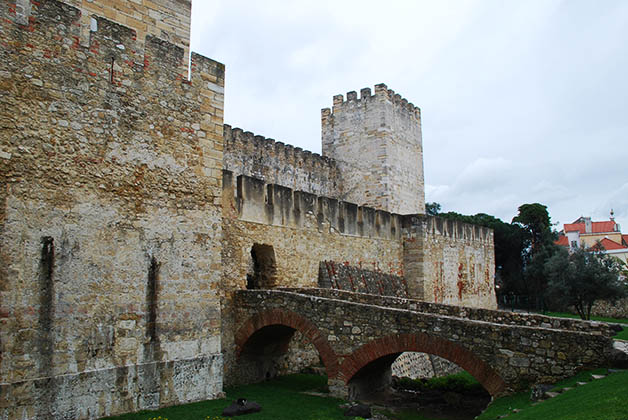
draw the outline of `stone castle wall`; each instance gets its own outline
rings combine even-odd
[[[90,418],[217,397],[222,391],[219,288],[221,277],[221,234],[222,122],[224,67],[216,62],[193,54],[191,81],[181,77],[179,66],[185,56],[183,48],[150,36],[138,41],[136,31],[98,16],[87,46],[81,45],[81,13],[77,8],[52,0],[32,2],[26,24],[22,24],[14,3],[0,1],[0,295],[0,418]]]
[[[89,0],[65,0],[65,3],[72,5],[82,12],[78,22],[81,28],[80,35],[81,44],[88,46],[90,34],[95,29],[92,17],[99,16],[127,27],[135,31],[138,43],[142,46],[147,35],[151,35],[171,43],[184,49],[184,60],[178,64],[185,73],[187,68],[187,58],[189,54],[189,48],[191,17],[191,0],[136,0],[132,1],[116,0],[99,1]],[[19,0],[16,5],[24,4],[23,10],[27,10],[30,0]]]
[[[420,110],[383,84],[375,85],[375,92],[372,96],[370,88],[361,89],[359,100],[356,92],[348,92],[345,101],[343,95],[334,96],[332,109],[327,108],[322,110],[322,149],[323,155],[337,160],[341,173],[345,200],[398,214],[408,214],[425,213],[422,136]]]
[[[286,144],[235,128],[225,124],[224,129],[224,169],[232,172],[234,176],[243,175],[265,181],[269,184],[275,184],[295,190],[329,198],[342,199],[339,169],[335,160]]]
[[[247,288],[247,278],[253,270],[251,251],[255,244],[271,246],[274,254],[276,283],[271,287],[317,287],[320,262],[327,260],[342,261],[352,265],[390,267],[396,271],[401,270],[402,258],[402,244],[400,240],[400,226],[391,230],[393,216],[352,205],[348,211],[345,207],[349,204],[265,183],[257,179],[241,175],[235,178],[231,172],[225,170],[223,178],[223,241],[222,250],[224,299],[222,317],[224,334],[222,344],[225,357],[225,380],[227,384],[239,381],[251,380],[252,376],[241,378],[233,376],[235,359],[233,339],[233,326],[231,292]],[[304,344],[295,347],[289,358],[316,359],[316,352]],[[277,367],[277,373],[286,373],[285,367]],[[399,218],[394,223],[401,223]]]
[[[323,156],[223,125],[224,65],[195,54],[191,55],[191,75],[186,74],[191,0],[126,1],[56,0],[0,2],[0,306],[0,418],[90,418],[217,397],[231,380],[235,361],[233,292],[248,287],[318,287],[320,265],[331,261],[341,269],[328,280],[347,290],[354,274],[365,280],[365,291],[490,307],[491,293],[485,283],[492,278],[492,233],[465,225],[444,225],[436,219],[402,215],[424,211],[420,111],[380,84],[372,96],[369,89],[334,99],[334,111],[323,110]],[[319,360],[315,349],[297,333],[287,354],[270,371],[291,372]]]
[[[410,232],[404,243],[404,265],[411,296],[430,302],[452,304],[478,308],[497,309],[494,285],[495,261],[494,256],[493,233],[491,229],[428,216],[412,217]]]
[[[368,277],[372,287],[384,281],[381,289],[365,286],[368,291],[375,294],[419,297],[427,296],[429,301],[446,302],[445,298],[477,307],[495,308],[494,292],[483,287],[485,278],[477,275],[479,261],[487,266],[483,267],[492,277],[495,267],[488,265],[492,257],[492,230],[459,223],[447,224],[440,219],[432,217],[403,216],[293,190],[243,175],[236,176],[226,169],[223,173],[223,242],[222,249],[224,302],[223,300],[223,348],[227,368],[225,380],[230,383],[245,379],[233,377],[229,367],[233,361],[233,308],[230,292],[247,288],[247,278],[253,275],[255,264],[251,253],[256,244],[273,249],[273,280],[267,288],[286,287],[315,288],[319,283],[319,279],[333,283],[334,275],[320,276],[321,265],[335,261],[342,278],[336,288],[351,290],[349,277],[372,270]],[[444,270],[438,279],[444,292],[435,299],[431,289],[436,274],[425,267],[428,258],[434,258]],[[299,357],[311,359],[312,354],[301,347],[298,351]],[[456,252],[456,260],[450,260],[450,252]],[[279,367],[269,371],[284,372]],[[250,368],[248,378],[255,377]]]

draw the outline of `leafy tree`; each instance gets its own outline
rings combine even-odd
[[[531,240],[531,247],[534,254],[534,251],[552,241],[553,237],[551,229],[551,220],[546,206],[539,203],[534,203],[532,204],[523,204],[518,209],[518,215],[513,218],[512,223],[515,223],[519,225],[529,233]]]
[[[547,278],[545,274],[545,263],[557,252],[558,248],[554,243],[555,235],[551,229],[551,220],[546,206],[539,203],[534,203],[530,204],[523,204],[518,209],[518,215],[513,218],[512,223],[518,225],[526,232],[527,239],[527,244],[522,254],[523,270],[523,283],[522,294],[526,295],[533,300],[530,305],[531,310],[533,305],[538,309],[542,309],[544,292],[547,286]]]
[[[441,205],[435,202],[425,203],[426,210],[426,214],[429,215],[434,216],[438,215],[441,209]]]
[[[626,285],[620,275],[622,263],[617,259],[599,251],[593,250],[578,249],[570,253],[567,249],[561,248],[556,251],[553,256],[549,258],[545,264],[545,272],[548,279],[547,296],[553,304],[563,308],[572,305],[582,319],[590,319],[591,309],[595,301],[604,299],[612,301],[626,296]]]

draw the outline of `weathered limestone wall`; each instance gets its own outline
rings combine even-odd
[[[221,204],[222,124],[224,68],[220,63],[193,54],[191,81],[181,80],[178,68],[185,50],[149,35],[140,43],[133,30],[99,17],[88,46],[80,45],[80,10],[54,0],[33,1],[27,25],[21,25],[14,4],[0,1],[0,220],[0,418],[89,418],[216,397],[222,390],[222,357],[220,353]]]
[[[420,110],[383,84],[375,85],[375,92],[372,96],[370,88],[361,89],[359,100],[356,92],[348,92],[346,102],[342,94],[334,96],[332,109],[326,108],[322,110],[322,154],[337,161],[340,168],[344,199],[351,202],[399,214],[425,214],[422,139]]]
[[[411,296],[423,299],[429,302],[453,304],[478,308],[497,309],[494,285],[495,262],[494,257],[493,234],[491,229],[438,218],[438,217],[412,217],[410,232],[404,243],[404,265]]]
[[[187,60],[189,49],[191,18],[191,0],[134,0],[130,1],[118,0],[95,1],[91,0],[64,0],[65,3],[72,5],[80,10],[81,43],[87,45],[89,41],[89,35],[92,29],[92,16],[99,16],[133,29],[136,33],[138,43],[142,45],[147,35],[152,35],[182,48],[185,52],[184,56],[185,60],[178,64],[182,66],[182,72],[187,66]],[[27,4],[29,0],[22,0],[17,3]]]
[[[225,360],[225,383],[246,380],[254,380],[253,366],[248,371],[238,362],[239,375],[244,370],[248,376],[244,378],[236,375],[233,336],[233,309],[230,292],[247,288],[247,275],[252,275],[254,268],[251,251],[255,244],[272,246],[275,263],[274,287],[317,287],[320,262],[326,260],[345,261],[352,265],[392,267],[396,270],[401,269],[403,248],[399,236],[398,220],[393,216],[369,209],[284,188],[242,175],[234,178],[232,172],[224,171],[223,180],[223,243],[222,247],[223,277],[223,287],[226,295],[223,304],[223,349]],[[310,360],[313,352],[304,350],[305,346],[295,346],[300,358]],[[274,367],[263,367],[267,371],[278,372],[283,370]]]
[[[339,181],[339,171],[336,162],[332,159],[286,144],[246,132],[239,128],[234,128],[224,125],[224,169],[232,172],[235,176],[244,175],[264,181],[269,184],[280,185],[294,190],[331,198],[342,199],[342,186]]]

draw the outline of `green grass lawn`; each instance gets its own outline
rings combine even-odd
[[[591,373],[606,373],[605,368],[590,372],[581,372],[576,376],[556,384],[554,390],[575,386],[576,382],[589,382],[585,385],[576,387],[554,398],[549,399],[533,406],[529,398],[529,391],[497,399],[491,403],[487,409],[476,419],[481,420],[494,420],[503,415],[508,415],[508,420],[628,420],[628,371],[613,373],[603,379],[591,380]],[[514,408],[521,411],[514,413]]]
[[[335,420],[348,419],[339,407],[343,400],[324,396],[306,395],[304,391],[324,392],[326,385],[326,377],[297,374],[258,384],[241,386],[226,389],[227,398],[165,408],[157,411],[147,411],[108,418],[112,420],[148,420],[161,416],[161,420],[224,420],[221,416],[222,410],[234,400],[241,397],[258,402],[263,408],[261,412],[247,415],[246,419],[257,420]],[[533,406],[529,399],[530,391],[496,399],[489,406],[477,419],[482,420],[493,420],[506,414],[510,420],[628,420],[628,371],[624,371],[613,373],[603,379],[591,380],[591,373],[601,374],[606,373],[607,369],[599,369],[594,371],[582,372],[555,385],[554,390],[559,390],[565,387],[575,387],[560,395]],[[398,420],[431,420],[411,410],[407,410],[388,415]],[[465,387],[469,381],[467,377],[458,375],[454,380],[448,381],[447,385],[463,383]],[[577,381],[590,382],[583,386],[575,386]],[[520,412],[514,413],[512,409],[520,409]]]
[[[147,420],[159,416],[163,419],[174,420],[204,420],[208,417],[212,420],[216,418],[221,419],[222,410],[228,406],[236,399],[242,397],[259,403],[262,407],[262,412],[246,415],[246,419],[257,420],[290,420],[294,419],[317,420],[348,419],[338,407],[342,400],[329,397],[322,397],[303,394],[302,391],[316,391],[321,392],[327,387],[327,379],[321,376],[296,374],[283,377],[260,384],[240,386],[226,389],[227,398],[165,408],[157,411],[147,411],[128,414],[109,418],[119,420]]]

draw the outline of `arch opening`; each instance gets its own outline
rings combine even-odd
[[[237,332],[235,338],[237,361],[232,376],[236,383],[252,383],[274,378],[281,375],[299,372],[306,367],[315,366],[316,373],[321,374],[326,373],[328,378],[335,377],[338,372],[338,363],[336,355],[315,326],[306,319],[293,312],[275,309],[252,316]]]
[[[491,401],[491,396],[487,390],[467,372],[454,363],[429,353],[404,352],[384,355],[362,366],[347,383],[348,397],[352,400],[368,401],[395,411],[399,409],[414,410],[424,416],[431,418],[438,417],[457,418],[463,411],[465,418],[473,418],[481,413]]]
[[[475,378],[490,395],[495,396],[507,389],[504,381],[493,369],[467,349],[455,343],[446,340],[421,333],[416,334],[405,334],[386,337],[372,341],[360,347],[344,360],[340,367],[340,372],[345,381],[349,398],[354,399],[365,398],[377,391],[385,390],[392,382],[392,364],[403,352],[416,352],[433,354],[457,365]]]
[[[250,271],[247,275],[247,289],[269,289],[275,287],[277,282],[276,267],[276,263],[274,249],[271,245],[255,243],[250,250],[252,267]]]
[[[247,379],[239,382],[253,383],[274,378],[282,374],[282,360],[288,351],[290,343],[296,331],[295,329],[284,325],[270,325],[262,328],[254,332],[247,341],[242,349],[238,362],[238,374],[242,379],[247,378]]]

